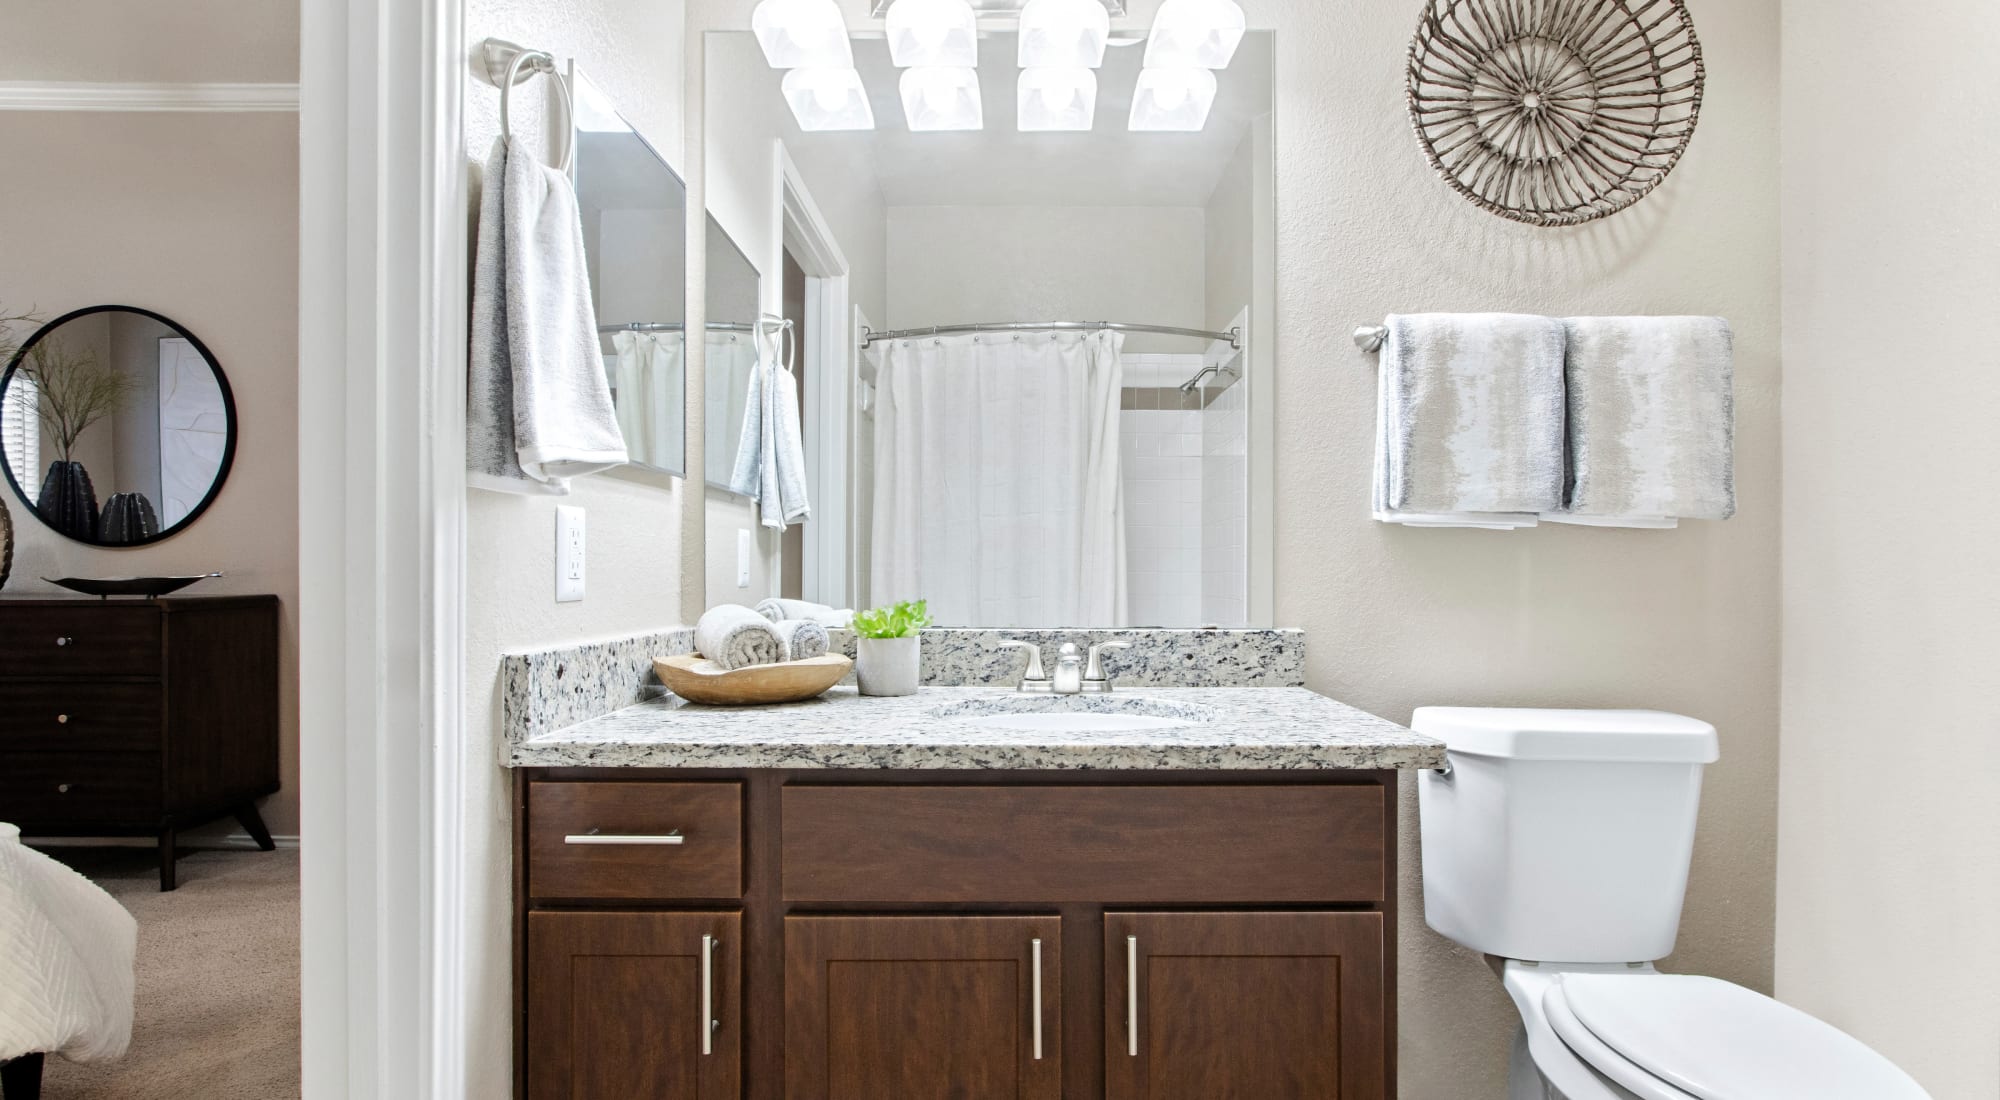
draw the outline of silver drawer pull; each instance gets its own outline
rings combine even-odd
[[[701,1055],[707,1056],[712,1054],[712,1038],[714,1031],[720,1027],[720,1021],[713,1016],[713,953],[719,942],[713,935],[702,935],[700,972],[701,1018]]]
[[[1128,935],[1126,939],[1127,955],[1127,1004],[1128,1056],[1137,1057],[1139,1044],[1138,1035],[1139,1015],[1137,995],[1138,954],[1136,936]]]
[[[67,647],[73,643],[73,638],[68,636],[58,636],[55,640],[55,644],[59,647]]]
[[[65,794],[71,790],[71,783],[59,783],[57,786],[58,793]]]
[[[666,834],[652,835],[587,833],[565,835],[564,843],[570,845],[608,845],[639,846],[682,845],[686,840],[677,830]]]
[[[58,724],[67,724],[70,719],[68,714],[59,714],[56,719]]]
[[[1031,941],[1032,961],[1032,978],[1031,987],[1032,1009],[1032,1034],[1033,1058],[1040,1061],[1043,1057],[1042,994],[1042,940],[1034,937]]]

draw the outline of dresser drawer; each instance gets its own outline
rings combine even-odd
[[[152,826],[162,817],[161,763],[158,753],[76,753],[11,752],[0,767],[0,820],[20,824],[25,830],[47,833],[67,825],[83,827]]]
[[[0,678],[85,677],[157,678],[160,674],[160,614],[155,608],[82,604],[74,608],[40,606],[0,608]]]
[[[152,684],[84,684],[63,681],[17,682],[0,680],[0,751],[29,750],[56,751],[156,751],[160,748],[162,697],[159,686]]]
[[[529,893],[537,898],[646,899],[735,898],[742,896],[742,788],[737,782],[593,782],[531,781],[528,796]]]
[[[891,903],[974,902],[1230,903],[1381,902],[1387,895],[1385,791],[1376,785],[1150,786],[846,786],[802,784],[785,787],[782,797],[782,894],[790,901]]]

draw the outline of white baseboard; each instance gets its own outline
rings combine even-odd
[[[55,81],[0,81],[0,110],[35,111],[190,112],[297,112],[299,105],[299,85],[291,83],[123,83]]]

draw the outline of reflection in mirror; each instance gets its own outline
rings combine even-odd
[[[633,465],[678,475],[685,473],[685,342],[684,338],[686,189],[668,163],[613,107],[607,97],[580,72],[572,71],[577,124],[575,182],[591,287],[599,322],[601,347],[619,424]]]
[[[920,71],[896,69],[880,36],[856,35],[851,52],[875,120],[873,130],[804,132],[751,34],[714,31],[707,37],[705,159],[709,208],[771,273],[793,249],[796,202],[759,171],[778,140],[848,265],[843,290],[873,332],[845,332],[846,317],[809,316],[801,347],[853,347],[849,363],[813,364],[804,377],[816,511],[804,537],[800,590],[774,593],[855,608],[925,596],[939,625],[1068,627],[1250,625],[1252,585],[1266,583],[1250,558],[1252,504],[1270,492],[1250,410],[1266,408],[1271,371],[1274,35],[1252,31],[1215,82],[1215,98],[1173,116],[1182,133],[1133,105],[1144,61],[1143,33],[1115,32],[1101,68],[1057,79],[1018,68],[1015,35],[985,32],[977,45],[978,107],[965,131],[926,130],[945,105],[964,116],[963,86],[953,85],[951,104],[925,103]]]
[[[44,524],[75,541],[104,546],[141,545],[168,537],[194,521],[214,497],[227,475],[235,447],[235,411],[226,380],[210,353],[191,333],[163,316],[127,307],[99,306],[67,314],[39,330],[22,346],[0,381],[0,435],[6,476],[15,493]]]
[[[711,488],[728,491],[739,448],[751,375],[757,361],[756,324],[760,315],[760,277],[757,269],[712,215],[707,219],[706,302],[707,309],[706,422],[706,477]]]

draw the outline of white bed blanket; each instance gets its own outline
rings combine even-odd
[[[35,1052],[60,1053],[74,1061],[106,1060],[123,1055],[129,1043],[133,1019],[137,922],[118,902],[83,876],[20,843],[18,828],[0,822],[0,1062]]]

